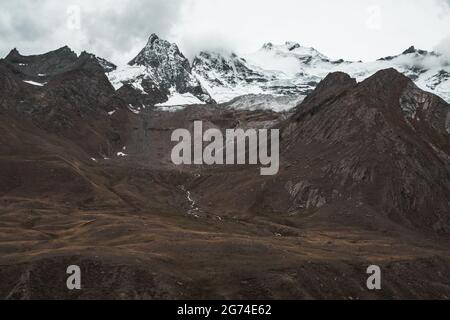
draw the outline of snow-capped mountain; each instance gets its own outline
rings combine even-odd
[[[435,93],[450,102],[450,63],[446,58],[436,53],[410,48],[399,55],[383,58],[373,62],[353,62],[341,60],[333,61],[313,48],[305,47],[293,42],[287,42],[282,45],[266,44],[257,52],[239,57],[235,53],[225,54],[214,52],[201,52],[193,61],[193,73],[217,102],[226,102],[232,99],[239,102],[241,96],[245,96],[244,100],[249,101],[249,96],[258,106],[274,109],[270,105],[273,101],[267,98],[269,94],[275,97],[296,95],[300,99],[311,92],[322,79],[331,72],[342,71],[361,81],[380,70],[392,67],[403,73],[415,81],[418,86],[425,90]],[[291,99],[292,103],[285,106],[287,110],[299,100]],[[262,99],[257,99],[259,94],[263,94]]]
[[[238,96],[252,93],[253,94],[263,93],[263,84],[277,79],[276,73],[272,75],[248,64],[246,60],[233,53],[229,54],[223,54],[215,52],[209,52],[203,51],[193,59],[193,73],[202,84],[218,102],[226,102]]]
[[[323,69],[324,65],[329,68],[344,61],[331,61],[313,48],[302,47],[298,43],[287,42],[283,45],[275,45],[267,42],[259,51],[239,58],[235,53],[225,54],[210,52],[201,52],[193,61],[193,72],[202,84],[218,102],[226,102],[244,95],[246,101],[252,100],[256,103],[253,107],[269,107],[273,103],[278,104],[280,99],[270,99],[271,94],[275,97],[289,96],[289,102],[284,109],[294,106],[303,98],[314,89],[317,84],[324,76],[314,74],[310,69]],[[261,100],[257,97],[262,93]]]
[[[125,66],[122,66],[108,73],[108,77],[115,88],[118,89],[125,84],[131,85],[143,95],[152,94],[156,91],[163,94],[160,103],[169,104],[183,104],[210,103],[214,102],[210,95],[202,87],[197,79],[192,75],[190,62],[180,51],[177,45],[161,39],[153,33],[149,38],[148,42],[138,55]]]
[[[295,106],[314,90],[319,82],[332,72],[342,71],[361,81],[381,70],[393,67],[410,78],[422,89],[436,94],[450,102],[450,61],[439,53],[416,50],[413,46],[399,55],[386,57],[372,62],[333,60],[313,48],[302,46],[294,41],[278,45],[267,43],[254,53],[241,55],[228,52],[201,51],[190,63],[177,46],[152,34],[147,44],[137,56],[126,65],[117,67],[102,59],[97,58],[105,70],[111,82],[116,89],[123,88],[127,96],[133,96],[133,101],[140,105],[175,106],[188,104],[223,103],[232,108],[267,109],[282,111],[288,110]]]

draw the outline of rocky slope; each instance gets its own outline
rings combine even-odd
[[[2,93],[1,107],[4,115],[23,122],[21,126],[30,126],[55,134],[61,138],[68,138],[77,143],[79,147],[90,154],[93,158],[111,156],[119,146],[121,138],[115,126],[126,127],[126,121],[122,124],[118,124],[113,121],[120,114],[124,115],[122,121],[129,117],[129,108],[125,102],[114,89],[105,75],[104,67],[94,55],[84,52],[79,57],[68,48],[65,47],[46,54],[33,56],[22,56],[15,50],[0,62],[2,82],[0,89]],[[119,113],[113,117],[114,112]]]
[[[287,215],[307,217],[310,222],[326,221],[346,225],[365,225],[376,230],[389,229],[395,225],[429,233],[448,233],[450,229],[450,201],[448,197],[450,190],[450,142],[449,127],[450,107],[445,101],[434,95],[421,90],[408,78],[393,69],[388,69],[379,72],[360,83],[343,73],[335,73],[328,75],[294,112],[294,114],[276,126],[282,130],[281,161],[282,165],[279,174],[272,178],[258,177],[258,170],[238,170],[231,172],[216,173],[212,170],[191,191],[199,204],[211,201],[216,204],[211,210],[217,215],[226,210],[244,215]],[[240,122],[243,127],[249,126],[244,122]],[[225,186],[234,186],[228,190]],[[214,183],[218,179],[221,183]]]
[[[341,202],[346,211],[359,215],[365,212],[378,212],[382,219],[387,219],[405,226],[442,232],[450,232],[449,200],[450,184],[450,139],[448,123],[450,108],[445,101],[416,87],[411,80],[393,69],[386,69],[379,72],[358,84],[346,74],[340,73],[330,74],[298,108],[294,116],[283,125],[283,144],[285,157],[296,164],[288,172],[302,178],[297,181],[293,178],[286,186],[289,191],[291,210],[314,208]],[[267,198],[268,206],[283,199],[274,195]]]

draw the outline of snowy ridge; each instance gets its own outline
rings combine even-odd
[[[303,47],[293,42],[287,42],[283,45],[266,44],[257,52],[239,57],[235,54],[229,55],[222,55],[218,53],[204,52],[194,59],[193,72],[202,84],[218,102],[225,102],[243,95],[265,95],[264,100],[268,100],[268,95],[273,95],[274,101],[281,96],[291,96],[295,95],[301,98],[313,90],[317,84],[331,72],[342,71],[361,81],[367,78],[380,70],[393,67],[411,78],[422,89],[438,95],[450,103],[450,63],[446,58],[436,53],[419,50],[412,47],[399,55],[385,58],[372,62],[352,62],[340,60],[333,61],[313,48]],[[289,104],[285,109],[289,109],[293,104]],[[279,110],[279,106],[275,106],[273,110]],[[237,61],[239,68],[234,68]],[[248,107],[254,108],[255,104]]]
[[[323,70],[324,75],[330,67],[345,62],[341,61],[333,62],[316,50],[312,48],[303,47],[294,42],[287,42],[283,45],[274,45],[268,42],[257,52],[240,57],[233,53],[226,55],[210,52],[202,52],[193,61],[193,72],[205,88],[207,88],[215,100],[222,103],[243,95],[255,95],[262,94],[266,95],[265,100],[271,95],[275,97],[284,96],[304,96],[311,92],[324,76],[309,71],[312,69]]]
[[[99,60],[105,69],[112,84],[117,90],[127,83],[143,95],[159,97],[155,103],[156,107],[165,107],[207,103],[225,103],[230,107],[242,109],[270,109],[278,112],[289,110],[297,104],[316,87],[319,82],[332,72],[341,71],[347,73],[361,82],[381,69],[394,68],[409,77],[422,89],[434,93],[450,103],[450,62],[445,57],[433,52],[418,50],[412,47],[398,55],[387,57],[371,62],[355,62],[340,60],[332,60],[315,49],[303,46],[295,42],[287,42],[278,46],[267,42],[256,52],[240,56],[235,53],[202,51],[192,60],[192,65],[175,44],[161,39],[152,33],[147,44],[136,57],[125,66],[116,67],[105,60]]]

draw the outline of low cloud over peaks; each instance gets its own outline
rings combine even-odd
[[[436,51],[444,55],[450,63],[450,35],[444,39],[436,46],[435,51]],[[449,1],[450,3],[450,0]]]
[[[162,36],[168,36],[173,26],[179,18],[182,0],[131,0],[127,1],[111,0],[98,0],[94,2],[87,0],[75,0],[68,3],[56,0],[46,0],[38,1],[19,0],[15,1],[3,1],[0,5],[0,52],[3,57],[13,46],[27,54],[48,51],[67,44],[77,51],[88,50],[108,58],[116,58],[126,56],[145,43],[149,34],[156,33]]]
[[[314,47],[333,59],[358,60],[370,61],[399,51],[412,44],[421,49],[431,50],[445,36],[450,24],[450,0],[425,0],[409,1],[407,6],[401,1],[375,0],[351,0],[346,7],[334,0],[280,0],[275,3],[269,0],[90,0],[72,0],[68,2],[56,0],[5,0],[0,2],[0,56],[4,56],[15,46],[24,54],[33,54],[45,52],[67,45],[77,52],[86,50],[119,64],[127,62],[133,58],[146,43],[149,35],[155,33],[162,38],[177,43],[186,56],[191,57],[201,50],[230,51],[245,53],[256,51],[266,41],[281,43],[289,39]],[[368,28],[368,22],[381,18],[376,29]],[[440,50],[445,51],[446,44],[439,46]],[[428,21],[425,28],[419,21]],[[303,8],[308,8],[306,15]]]

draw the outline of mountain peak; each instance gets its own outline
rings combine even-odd
[[[356,80],[353,78],[348,74],[344,72],[336,71],[338,72],[333,72],[328,74],[319,84],[319,85],[328,86],[334,84],[343,84],[347,85],[348,84],[352,84],[352,85],[356,84]]]
[[[272,50],[274,46],[273,43],[269,42],[267,43],[265,43],[262,47],[263,50]]]
[[[374,88],[376,87],[383,88],[383,90],[389,90],[394,88],[398,86],[404,86],[408,83],[414,82],[409,78],[404,75],[394,68],[388,68],[376,72],[375,74],[364,80],[361,84],[365,84]]]
[[[133,60],[129,62],[129,65],[138,65],[155,68],[159,66],[165,60],[171,60],[180,62],[186,69],[190,69],[189,63],[185,57],[181,52],[176,44],[160,38],[155,34],[151,34],[147,43],[145,47],[141,51]]]
[[[313,106],[322,104],[323,102],[328,100],[331,96],[338,96],[342,93],[357,85],[357,81],[346,73],[342,72],[333,72],[328,74],[304,100],[304,104],[308,104]],[[299,109],[298,117],[302,117],[302,116],[311,111],[306,109],[302,111]]]
[[[59,48],[55,50],[48,52],[42,55],[60,55],[69,57],[73,58],[77,58],[78,57],[77,55],[69,46],[65,45],[65,46]]]
[[[155,33],[151,34],[147,43],[137,56],[128,63],[129,66],[110,75],[112,84],[117,87],[129,83],[134,83],[135,87],[145,94],[152,94],[155,88],[165,95],[176,95],[191,94],[201,101],[208,102],[215,102],[192,74],[192,68],[189,60],[185,57],[176,44],[160,38]],[[166,101],[171,97],[167,96]]]
[[[416,50],[415,46],[410,46],[409,48],[405,50],[402,54],[406,54],[415,53],[416,51]]]
[[[428,55],[430,52],[426,51],[427,50],[416,49],[415,46],[411,46],[402,53],[403,55],[408,54],[416,53],[422,55]],[[434,54],[434,52],[431,52],[432,53],[430,54]]]
[[[412,80],[393,68],[389,68],[378,71],[374,74],[360,83],[359,87],[366,95],[371,96],[376,96],[383,100],[388,101],[398,101],[401,94],[408,85],[413,83]]]
[[[296,42],[287,41],[286,40],[285,45],[289,51],[291,51],[301,47],[301,45],[300,44]]]
[[[65,46],[59,48],[48,52],[43,54],[35,55],[22,55],[17,48],[13,48],[6,57],[5,59],[8,60],[9,58],[16,57],[28,57],[39,56],[55,54],[65,54],[76,55],[75,53],[69,46],[65,45]]]
[[[299,43],[291,41],[287,41],[283,44],[285,45],[275,45],[271,42],[266,43],[262,46],[262,50],[271,50],[275,48],[282,49],[287,49],[288,51],[292,51],[296,49],[301,47],[301,45]]]
[[[19,51],[18,52],[17,48],[13,48],[5,58],[5,60],[9,60],[16,57],[20,57],[21,55]]]
[[[418,49],[417,50],[415,46],[410,46],[409,48],[405,50],[400,54],[392,56],[388,56],[378,59],[378,61],[390,61],[395,59],[403,55],[416,54],[425,56],[430,54],[432,55],[436,55],[436,53],[432,51],[433,52],[429,52],[425,50]]]
[[[153,45],[154,42],[160,39],[155,33],[152,33],[149,37],[148,42],[147,44],[149,45]]]

